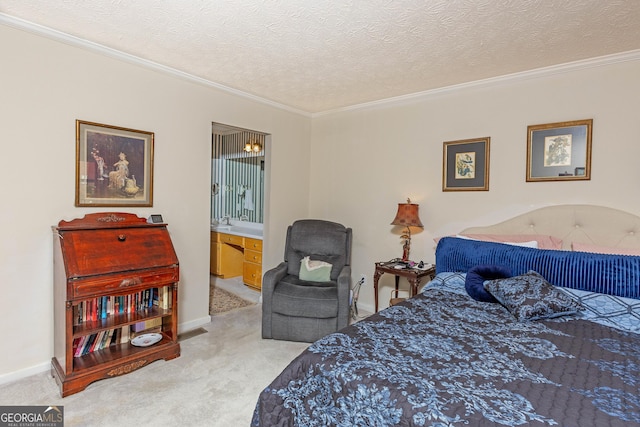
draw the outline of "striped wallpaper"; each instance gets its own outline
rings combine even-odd
[[[218,219],[227,215],[237,219],[242,218],[251,222],[263,223],[264,189],[264,151],[265,135],[261,133],[248,131],[239,131],[241,132],[225,135],[213,134],[212,149],[212,192],[211,205],[212,219]],[[262,150],[256,153],[244,151],[245,144],[251,140],[260,144]]]

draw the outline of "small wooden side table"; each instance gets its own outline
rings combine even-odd
[[[375,312],[378,312],[378,284],[379,278],[385,273],[395,275],[395,283],[396,297],[399,287],[399,280],[401,276],[407,279],[410,285],[410,297],[415,296],[418,292],[418,287],[422,278],[427,277],[433,278],[435,274],[435,265],[431,265],[429,269],[407,268],[398,269],[394,267],[402,264],[394,261],[390,261],[386,262],[375,262],[375,270],[373,278],[374,293],[375,299]]]

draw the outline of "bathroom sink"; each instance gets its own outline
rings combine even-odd
[[[235,225],[217,224],[219,225],[212,225],[211,228],[212,231],[217,231],[237,235],[248,237],[254,237],[262,239],[263,234],[263,230],[260,228],[241,226]]]
[[[212,225],[211,228],[212,231],[229,231],[232,227],[231,225],[227,225],[220,224],[216,225]]]
[[[235,233],[237,233],[241,235],[250,236],[257,236],[262,237],[263,234],[261,229],[239,226],[231,226],[230,228],[230,232]]]

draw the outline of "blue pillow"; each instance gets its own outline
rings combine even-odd
[[[582,290],[636,299],[640,299],[640,256],[614,255],[556,250],[537,249],[511,246],[498,243],[469,240],[443,236],[438,243],[436,253],[436,273],[447,272],[465,272],[476,265],[485,264],[502,265],[511,268],[514,275],[523,274],[530,270],[537,271],[547,280],[556,286]]]
[[[491,280],[487,282],[486,289],[499,300],[504,307],[520,321],[528,321],[553,318],[561,316],[575,314],[584,308],[581,303],[574,300],[566,294],[559,290],[538,273],[530,270],[528,273],[510,278]]]
[[[475,300],[483,302],[498,303],[499,301],[484,288],[484,282],[488,280],[507,278],[512,276],[512,272],[508,267],[497,265],[478,265],[471,268],[467,273],[465,281],[465,288],[468,294]]]

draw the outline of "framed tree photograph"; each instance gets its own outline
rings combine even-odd
[[[154,133],[84,121],[76,120],[76,179],[75,206],[94,207],[119,206],[128,207],[153,207],[153,159]]]
[[[582,120],[528,126],[527,139],[527,159],[526,182],[550,181],[590,180],[591,170],[591,159],[592,119]]]
[[[490,144],[490,137],[443,142],[443,191],[489,191],[489,166]]]

